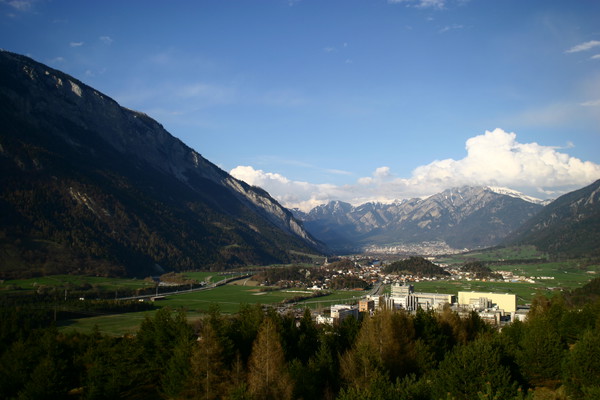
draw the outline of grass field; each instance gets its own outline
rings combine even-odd
[[[207,281],[213,283],[220,281],[226,278],[234,275],[233,273],[229,274],[225,274],[217,272],[205,271],[199,271],[195,272],[186,272],[182,274],[188,278],[193,279],[199,282]]]
[[[535,283],[519,282],[443,281],[428,281],[415,283],[415,291],[456,294],[460,291],[474,291],[516,294],[519,304],[529,303],[538,292],[550,297],[560,290],[569,290],[583,285],[600,274],[600,265],[588,265],[578,261],[523,263],[522,260],[544,258],[533,247],[524,246],[516,248],[496,249],[453,256],[437,262],[463,263],[470,260],[493,261],[520,260],[511,265],[491,265],[491,269],[512,271],[515,276],[535,277]],[[256,282],[242,280],[210,290],[170,295],[164,300],[156,302],[156,307],[167,307],[185,310],[190,319],[198,318],[206,312],[212,304],[218,304],[223,313],[236,313],[242,304],[276,304],[291,298],[308,294],[293,289],[266,291],[264,287],[256,286]],[[155,285],[144,280],[60,275],[47,277],[0,282],[0,294],[9,293],[17,287],[27,290],[34,290],[40,285],[64,288],[90,285],[99,290],[112,292],[123,289],[136,289]],[[134,332],[147,314],[152,315],[155,311],[141,312],[83,318],[62,323],[61,329],[66,330],[76,329],[84,332],[91,331],[96,324],[101,331],[109,334],[120,335],[129,332]],[[296,306],[304,306],[319,310],[337,303],[357,301],[364,292],[348,291],[337,291],[327,296],[299,301]],[[222,275],[217,272],[185,272],[187,277],[200,281],[218,282],[231,275]],[[553,278],[555,279],[540,279],[540,277]]]
[[[522,304],[530,303],[537,293],[540,293],[550,297],[555,293],[546,286],[527,283],[515,282],[517,283],[506,282],[456,281],[433,281],[431,282],[420,282],[414,283],[415,292],[458,294],[459,291],[467,291],[486,292],[516,294],[519,305]]]
[[[53,276],[40,277],[25,279],[0,281],[0,289],[7,290],[12,290],[16,288],[20,290],[34,290],[41,286],[47,286],[61,288],[71,288],[76,289],[88,285],[103,291],[112,291],[120,289],[135,289],[149,287],[153,287],[154,283],[147,282],[141,279],[108,278],[104,277],[69,275],[51,275]]]
[[[513,246],[515,247],[498,248],[494,248],[477,251],[473,251],[465,253],[452,255],[439,258],[437,261],[450,264],[457,264],[469,261],[482,261],[515,260],[538,259],[545,259],[546,255],[536,250],[535,246]]]
[[[251,286],[225,285],[209,290],[182,294],[170,295],[165,299],[154,303],[159,307],[169,307],[173,309],[185,309],[188,319],[192,321],[202,316],[212,304],[217,304],[223,313],[234,313],[238,312],[242,304],[277,304],[283,300],[301,295],[296,289],[270,291],[265,292],[263,287]],[[62,322],[59,328],[63,331],[69,331],[76,330],[82,332],[91,332],[96,325],[101,332],[112,335],[121,335],[135,332],[146,315],[153,315],[157,310],[149,311],[81,318]],[[341,302],[346,302],[354,297],[360,296],[363,292],[351,291],[337,291],[330,295],[298,303],[298,306],[306,306],[312,308],[323,308]]]
[[[520,304],[529,303],[538,292],[550,297],[558,291],[563,290],[570,290],[581,286],[600,275],[600,265],[583,265],[577,261],[563,261],[561,262],[547,262],[536,264],[522,264],[491,266],[493,270],[511,271],[515,275],[524,276],[528,278],[534,277],[535,283],[523,282],[493,282],[471,281],[429,281],[414,283],[416,292],[426,292],[456,294],[460,291],[475,291],[516,294]],[[540,279],[540,277],[551,278],[555,279]]]

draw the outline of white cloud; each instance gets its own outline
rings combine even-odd
[[[280,202],[287,207],[308,210],[320,204],[326,203],[331,200],[344,197],[341,188],[334,185],[326,184],[312,184],[307,182],[297,181],[292,181],[279,174],[266,172],[262,170],[257,170],[250,166],[238,166],[230,171],[230,174],[236,178],[242,180],[250,185],[258,186],[266,190]]]
[[[71,42],[69,43],[70,47],[80,47],[84,45],[84,42]]]
[[[420,8],[432,8],[443,9],[445,6],[446,0],[388,0],[388,3],[395,4],[405,3],[409,6],[414,6]]]
[[[446,26],[438,31],[440,32],[438,33],[445,33],[452,30],[459,30],[464,28],[464,26],[459,24],[454,24],[452,25]]]
[[[100,36],[99,39],[102,42],[107,45],[110,45],[113,41],[113,39],[109,36]]]
[[[33,1],[21,0],[15,0],[11,1],[8,1],[7,4],[13,8],[19,11],[23,12],[31,10],[33,5]]]
[[[582,106],[591,107],[595,107],[600,106],[600,99],[596,99],[598,100],[594,100],[581,103]]]
[[[600,165],[591,162],[587,162],[560,152],[558,147],[541,145],[537,143],[519,143],[515,133],[504,132],[501,128],[471,138],[466,141],[466,156],[458,160],[451,159],[437,160],[425,165],[417,167],[409,178],[401,178],[394,176],[389,166],[378,167],[371,176],[358,179],[355,184],[344,185],[318,184],[290,180],[279,174],[257,170],[250,166],[239,166],[230,171],[233,176],[250,184],[262,187],[266,190],[286,207],[308,210],[315,206],[333,200],[341,200],[357,205],[370,201],[391,202],[398,199],[427,196],[451,187],[466,185],[485,185],[504,186],[519,190],[529,195],[540,197],[556,196],[586,185],[600,177]],[[567,148],[573,147],[572,143],[568,141]]]
[[[579,52],[586,51],[595,47],[600,46],[600,41],[593,40],[591,41],[585,42],[577,45],[565,51],[565,53],[574,53]]]
[[[413,179],[420,181],[434,181],[447,182],[451,185],[472,184],[495,184],[503,186],[536,188],[541,187],[577,186],[586,184],[600,176],[600,165],[589,162],[584,162],[567,154],[558,152],[554,146],[543,146],[536,143],[520,143],[516,141],[516,134],[506,132],[500,129],[495,130],[469,139],[466,143],[467,156],[460,160],[450,160],[436,161],[425,166],[418,167],[413,173]]]
[[[595,54],[597,55],[593,55],[592,57],[589,58],[592,59],[600,59],[600,54]]]
[[[61,64],[65,62],[65,59],[63,57],[59,56],[48,61],[49,64]]]

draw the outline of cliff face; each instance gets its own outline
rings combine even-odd
[[[153,234],[169,244],[172,254],[179,253],[181,257],[158,257],[147,249],[138,254],[149,265],[168,263],[167,268],[193,268],[194,259],[202,259],[201,265],[235,265],[259,261],[286,261],[289,248],[304,251],[320,246],[287,211],[264,191],[250,186],[232,177],[166,131],[159,123],[142,113],[121,107],[115,101],[72,77],[22,56],[2,51],[0,55],[0,99],[3,105],[0,115],[0,154],[4,169],[13,173],[5,177],[1,204],[16,216],[3,219],[1,228],[11,240],[18,230],[29,239],[46,240],[37,229],[26,232],[14,226],[15,220],[27,221],[46,220],[54,233],[71,229],[68,223],[57,223],[56,212],[37,214],[40,209],[58,207],[71,216],[73,207],[82,206],[97,220],[107,219],[111,212],[99,213],[92,204],[109,211],[120,206],[137,227],[154,225],[167,214],[177,215],[172,231],[182,230],[183,236],[197,243],[191,251],[189,242],[176,241],[157,227]],[[26,200],[32,207],[26,207],[17,200],[25,185],[34,192],[45,186],[57,191],[64,200],[35,205],[32,199]],[[126,256],[115,256],[109,250],[97,252],[104,256],[91,255],[75,243],[62,240],[57,244],[76,256],[104,259],[123,268]],[[138,247],[113,225],[110,231],[97,232],[97,237],[118,242],[123,254]],[[202,240],[193,234],[204,231]],[[137,231],[142,236],[151,234]],[[136,230],[130,225],[127,231]],[[11,253],[22,251],[14,248]],[[216,258],[210,261],[210,253]]]

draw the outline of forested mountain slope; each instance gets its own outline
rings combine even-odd
[[[111,275],[146,275],[167,270],[206,269],[291,261],[297,252],[318,251],[321,247],[292,215],[265,192],[235,179],[174,137],[157,122],[144,114],[124,108],[108,97],[72,77],[20,55],[0,51],[0,211],[0,278],[71,272]]]
[[[528,221],[506,240],[505,244],[534,244],[538,249],[554,254],[566,256],[600,256],[600,179],[586,187],[563,195],[548,205],[538,214]]]

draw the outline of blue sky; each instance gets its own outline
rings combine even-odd
[[[263,187],[286,206],[305,208],[337,198],[356,204],[368,201],[384,201],[431,194],[448,187],[470,184],[506,186],[540,198],[553,197],[600,179],[600,2],[588,0],[300,0],[138,1],[0,0],[0,48],[26,55],[68,73],[118,101],[123,106],[145,112],[199,153],[235,176]]]

